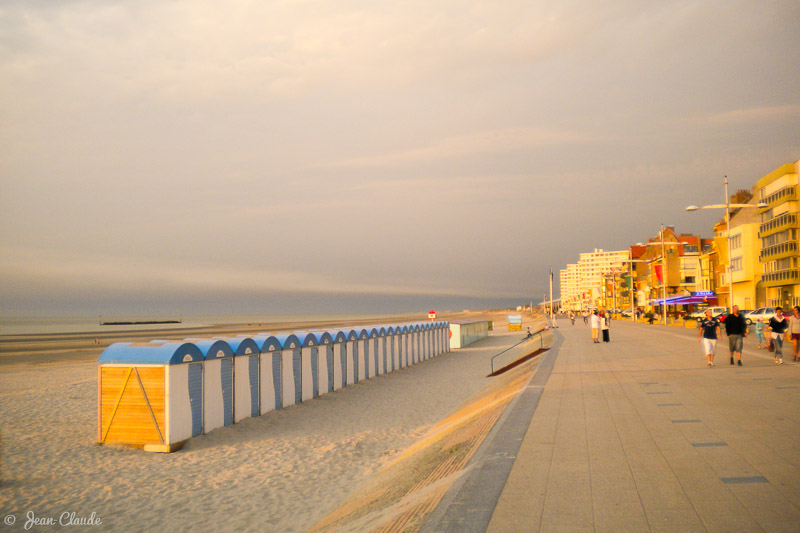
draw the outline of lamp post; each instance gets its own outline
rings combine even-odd
[[[728,191],[728,185],[727,174],[724,177],[724,186],[725,204],[715,204],[703,206],[690,205],[686,207],[686,211],[695,211],[699,209],[720,209],[724,208],[726,213],[726,236],[728,257],[727,272],[729,294],[728,309],[732,312],[733,302],[732,261],[731,244],[730,234],[731,230],[730,225],[730,208],[766,208],[769,206],[762,201],[755,205],[751,204],[731,203]]]

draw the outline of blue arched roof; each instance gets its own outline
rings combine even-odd
[[[348,330],[335,330],[329,332],[333,339],[334,343],[342,343],[347,342],[348,338]]]
[[[280,334],[274,336],[280,343],[282,349],[299,349],[303,346],[300,340],[295,334]]]
[[[221,339],[226,341],[230,346],[234,353],[234,356],[251,355],[258,354],[260,350],[257,343],[253,338],[245,337],[231,337]]]
[[[361,328],[363,329],[357,330],[359,339],[365,339],[369,338],[370,334],[369,330],[365,328]]]
[[[302,347],[316,346],[318,343],[317,334],[313,332],[301,331],[296,331],[294,334],[300,341]]]
[[[329,345],[335,342],[332,332],[325,331],[323,332],[315,332],[317,336],[317,343],[320,345]]]
[[[103,351],[98,359],[98,363],[105,364],[148,364],[171,365],[203,361],[203,354],[195,344],[178,341],[170,341],[165,343],[115,343],[109,346]]]
[[[349,330],[347,333],[347,340],[349,341],[358,340],[360,333],[360,331],[356,330]]]
[[[281,341],[273,335],[266,333],[262,333],[252,337],[258,347],[260,352],[263,353],[278,351],[282,350]]]
[[[207,360],[226,357],[233,357],[233,351],[230,345],[225,340],[203,339],[186,339],[187,341],[191,341],[199,348],[205,359]]]
[[[378,328],[373,327],[368,330],[370,339],[371,338],[376,338],[381,335]]]

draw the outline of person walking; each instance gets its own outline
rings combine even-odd
[[[584,324],[588,324],[588,320],[589,314],[588,310],[587,310],[583,312],[583,318]]]
[[[792,308],[793,315],[788,318],[789,326],[789,332],[791,336],[791,340],[793,345],[793,354],[795,362],[800,360],[800,306],[796,306]]]
[[[775,316],[771,318],[768,325],[774,345],[774,362],[777,364],[783,364],[782,357],[782,349],[784,340],[787,340],[789,336],[789,323],[783,315],[781,307],[775,307]]]
[[[591,325],[592,339],[595,344],[599,342],[598,338],[600,327],[600,318],[596,310],[591,314]]]
[[[725,326],[727,336],[728,336],[730,355],[730,364],[734,366],[734,357],[736,357],[738,366],[742,366],[741,356],[742,354],[743,341],[747,334],[747,325],[744,316],[740,314],[738,306],[734,305],[732,308],[732,313],[726,316],[723,322]]]
[[[712,316],[712,309],[706,309],[704,318],[698,322],[698,342],[702,341],[703,347],[707,360],[707,367],[714,367],[713,359],[715,354],[716,342],[721,335],[720,330],[720,324],[718,320]]]
[[[574,326],[575,320],[575,315],[573,311],[570,311],[569,313],[569,317],[572,325]]]
[[[758,348],[761,349],[765,348],[769,345],[767,344],[765,335],[764,330],[766,325],[764,319],[758,318],[755,323],[754,327],[757,337],[758,343]]]
[[[611,341],[609,341],[609,321],[610,317],[608,312],[602,312],[601,315],[601,321],[600,328],[601,326],[602,336],[603,342],[607,343]]]

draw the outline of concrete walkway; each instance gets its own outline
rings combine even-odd
[[[800,531],[800,366],[785,356],[783,365],[774,365],[772,354],[755,348],[755,338],[747,338],[742,367],[730,366],[726,341],[719,342],[714,368],[708,368],[695,330],[663,326],[612,322],[610,344],[592,344],[589,329],[579,319],[574,326],[560,320],[559,342],[543,356],[528,388],[511,405],[479,453],[461,483],[455,485],[423,529],[431,531]]]

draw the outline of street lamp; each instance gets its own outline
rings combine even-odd
[[[699,209],[726,209],[726,235],[728,258],[727,271],[729,294],[728,308],[732,313],[733,301],[732,260],[730,233],[730,208],[756,208],[763,209],[769,206],[761,201],[757,205],[737,203],[731,203],[728,193],[728,182],[726,174],[724,177],[724,186],[725,204],[713,204],[699,207],[695,205],[686,206],[686,211],[695,211]]]

